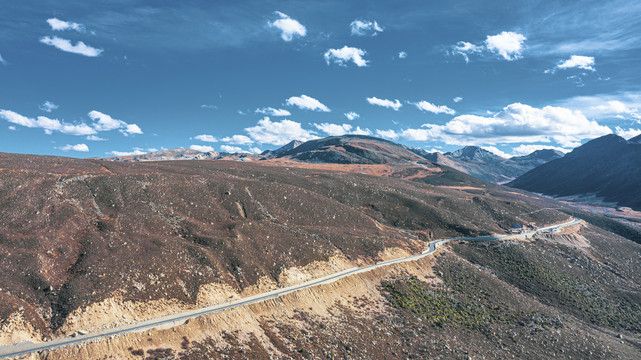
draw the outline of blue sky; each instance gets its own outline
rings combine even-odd
[[[48,1],[6,2],[0,14],[0,151],[82,157],[99,157],[185,146],[203,150],[257,152],[278,147],[294,139],[303,140],[346,133],[371,134],[411,146],[446,151],[466,145],[479,145],[506,156],[522,154],[541,148],[569,149],[595,137],[614,132],[628,138],[641,132],[641,3],[637,1],[414,1],[383,2],[361,1],[117,1]]]

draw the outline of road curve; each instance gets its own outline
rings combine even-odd
[[[581,220],[575,217],[571,221],[538,229],[520,234],[506,235],[492,235],[477,237],[470,237],[452,238],[432,241],[428,243],[428,249],[419,254],[403,258],[388,260],[360,268],[351,268],[323,277],[300,284],[286,287],[225,303],[179,313],[141,322],[103,330],[83,335],[62,338],[39,343],[26,342],[11,346],[0,347],[0,358],[12,357],[26,354],[85,342],[125,333],[134,332],[140,332],[161,326],[174,326],[182,324],[188,319],[241,306],[260,302],[311,287],[332,282],[345,277],[369,271],[381,267],[403,262],[415,261],[434,253],[440,245],[453,241],[462,241],[483,242],[499,240],[524,239],[541,232],[552,232],[577,223]]]

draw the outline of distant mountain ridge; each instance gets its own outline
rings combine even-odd
[[[453,152],[441,153],[431,153],[419,148],[412,148],[383,139],[364,135],[341,135],[305,141],[294,140],[274,150],[266,150],[260,154],[238,153],[233,154],[213,151],[204,152],[192,149],[179,148],[158,151],[150,153],[102,158],[104,160],[128,162],[181,160],[221,160],[254,161],[274,159],[286,159],[310,163],[347,164],[395,164],[399,165],[424,164],[434,164],[446,166],[482,180],[500,184],[508,182],[536,167],[564,155],[556,150],[538,150],[528,155],[506,159],[480,147],[474,146],[466,146]]]
[[[416,153],[425,158],[437,164],[451,167],[480,179],[491,182],[502,184],[510,181],[530,170],[549,161],[562,157],[563,153],[550,149],[538,150],[528,155],[515,157],[507,159],[493,153],[480,147],[474,146],[466,146],[453,152],[440,153],[438,152],[431,153],[421,149],[411,149]]]
[[[575,149],[564,157],[544,164],[524,174],[507,185],[530,191],[556,196],[595,195],[606,201],[641,210],[641,135],[626,141],[623,137],[611,134],[590,141]]]

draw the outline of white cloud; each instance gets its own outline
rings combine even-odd
[[[262,152],[262,150],[260,148],[256,147],[251,147],[250,149],[249,147],[249,152],[255,154],[261,154]]]
[[[266,107],[264,108],[260,108],[255,110],[256,113],[273,116],[279,117],[284,116],[290,116],[291,114],[288,110],[282,109],[278,109],[270,107]]]
[[[94,141],[106,141],[107,139],[99,137],[95,135],[90,135],[86,137],[87,140]]]
[[[220,147],[221,151],[229,153],[238,153],[245,152],[241,149],[243,148],[227,145],[223,145]]]
[[[514,156],[521,156],[528,155],[535,151],[548,149],[555,150],[565,153],[572,151],[566,148],[553,146],[549,145],[535,144],[522,144],[512,149]]]
[[[475,53],[479,53],[483,51],[484,47],[482,46],[475,45],[471,43],[463,41],[461,41],[454,45],[452,49],[452,53],[455,54],[462,55],[465,59],[466,63],[469,62],[469,55]]]
[[[143,134],[143,133],[140,127],[136,124],[127,124],[124,130],[119,130],[126,136],[130,134]]]
[[[339,136],[347,134],[360,135],[371,135],[372,133],[368,128],[363,129],[357,126],[354,130],[352,125],[348,124],[336,124],[324,123],[318,124],[314,123],[313,125],[319,130],[325,133],[330,136]]]
[[[51,37],[47,36],[41,38],[40,42],[47,45],[53,46],[63,51],[82,55],[90,57],[96,57],[100,55],[103,51],[103,49],[98,49],[87,45],[81,41],[73,45],[70,40],[65,39],[55,36]]]
[[[524,47],[524,43],[527,39],[524,35],[517,33],[504,31],[496,35],[488,35],[483,44],[475,44],[468,42],[460,41],[455,45],[451,47],[451,54],[456,55],[462,55],[467,63],[471,54],[480,54],[486,52],[498,54],[506,60],[511,61],[521,58]]]
[[[8,129],[14,131],[16,131],[17,130],[15,126],[8,126]]]
[[[38,127],[37,123],[34,119],[28,118],[24,116],[10,110],[6,110],[2,109],[0,112],[0,116],[6,120],[11,123],[30,128]]]
[[[528,39],[524,35],[517,33],[504,31],[499,34],[487,37],[485,41],[485,45],[488,50],[499,54],[506,60],[510,61],[518,59],[521,57],[521,53],[523,49],[523,42]]]
[[[272,122],[268,117],[262,118],[264,119],[259,120],[257,125],[245,129],[251,138],[255,141],[259,143],[275,145],[279,146],[284,145],[294,140],[306,141],[317,138],[313,133],[302,128],[300,123],[289,120],[283,120],[279,122]]]
[[[205,142],[216,142],[219,140],[214,137],[214,136],[206,134],[202,134],[194,137],[196,139]]]
[[[394,140],[398,138],[399,136],[399,134],[394,130],[376,130],[377,137],[378,136],[382,138]]]
[[[381,99],[374,97],[370,97],[366,100],[372,105],[374,105],[393,109],[397,112],[401,106],[402,108],[402,105],[399,100],[395,100],[393,101],[386,99]]]
[[[485,117],[473,115],[459,115],[444,125],[436,128],[440,130],[445,138],[452,137],[463,142],[488,143],[543,142],[555,141],[563,146],[575,146],[581,139],[592,138],[612,133],[608,127],[599,125],[596,121],[589,121],[582,112],[560,107],[548,106],[541,108],[536,108],[520,103],[515,103],[505,107],[502,111],[491,117]]]
[[[316,99],[303,94],[300,97],[294,96],[291,97],[286,100],[286,104],[290,106],[294,105],[300,108],[300,109],[316,111],[325,112],[330,112],[331,110],[326,106]]]
[[[383,28],[375,21],[353,20],[350,25],[351,29],[351,35],[362,36],[368,35],[375,36],[380,32],[383,32]]]
[[[106,154],[111,154],[115,156],[123,156],[140,155],[145,154],[147,153],[140,148],[134,148],[134,150],[129,152],[117,151],[111,151]]]
[[[630,128],[625,130],[618,126],[615,129],[616,134],[628,140],[639,135],[641,135],[641,129],[636,129]]]
[[[221,141],[233,144],[240,145],[244,145],[251,144],[253,143],[252,139],[244,135],[234,135],[232,136],[223,138]]]
[[[343,135],[349,133],[352,128],[352,126],[348,124],[341,124],[343,125],[326,123],[318,124],[314,123],[313,125],[319,130],[324,132],[330,136],[338,136]]]
[[[444,114],[454,115],[456,112],[452,109],[444,105],[442,105],[438,106],[426,101],[421,101],[417,103],[412,103],[420,110],[428,112],[431,112],[435,114],[446,113]]]
[[[425,124],[419,129],[406,129],[398,132],[399,138],[410,141],[441,141],[453,145],[476,145],[504,143],[528,143],[543,142],[548,143],[553,141],[564,147],[574,147],[580,145],[580,141],[584,139],[590,139],[612,133],[611,129],[594,121],[588,120],[582,112],[560,107],[549,106],[538,108],[519,103],[515,103],[507,106],[493,116],[459,115],[443,125]]]
[[[96,133],[96,130],[88,125],[83,123],[76,125],[64,124],[62,125],[62,129],[60,131],[65,134],[72,135],[77,135],[82,136],[87,135],[91,135]]]
[[[400,59],[404,59],[407,58],[407,53],[404,51],[400,51],[398,54],[398,58]]]
[[[347,119],[351,121],[356,119],[360,118],[360,115],[358,113],[354,112],[347,112],[349,113],[344,113],[344,115]]]
[[[201,106],[202,109],[213,110],[218,109],[218,106],[217,105],[203,104]]]
[[[482,149],[484,149],[494,154],[507,159],[511,157],[510,155],[502,151],[494,146],[483,146]]]
[[[456,103],[458,103],[462,101],[464,99],[461,97],[454,97],[452,101]]]
[[[58,131],[64,134],[73,135],[89,135],[97,133],[93,128],[83,123],[79,124],[67,124],[56,119],[52,119],[43,116],[39,116],[35,119],[26,117],[15,112],[2,109],[0,112],[0,118],[3,118],[9,122],[18,125],[30,128],[39,128],[44,129],[46,134],[52,134],[54,131]]]
[[[296,20],[291,18],[287,15],[281,12],[277,11],[275,12],[280,18],[272,22],[268,22],[269,26],[276,28],[281,31],[281,38],[285,41],[292,41],[295,36],[304,37],[307,32],[305,27],[301,23]]]
[[[92,120],[96,121],[92,126],[98,131],[109,131],[118,129],[122,133],[126,136],[132,134],[141,134],[143,133],[139,126],[135,124],[128,124],[124,121],[112,118],[111,116],[95,110],[93,110],[88,113],[88,115]]]
[[[59,108],[59,106],[50,101],[45,101],[41,106],[40,104],[39,109],[45,112],[49,113]]]
[[[368,65],[368,61],[362,58],[367,53],[363,50],[358,48],[345,46],[340,49],[330,49],[325,52],[324,56],[325,60],[328,65],[333,62],[341,66],[346,66],[351,61],[359,67],[364,67]]]
[[[64,151],[69,151],[84,152],[88,152],[89,150],[88,146],[86,144],[82,144],[70,145],[68,144],[64,146],[57,149]]]
[[[73,30],[77,31],[78,32],[84,32],[85,30],[84,26],[81,24],[73,22],[68,21],[64,21],[56,18],[49,18],[51,19],[47,19],[47,23],[51,26],[52,30],[56,31]]]
[[[1,56],[3,55],[0,55],[0,64],[7,65],[7,64],[6,60]]]
[[[199,151],[204,152],[213,152],[214,150],[215,149],[211,146],[203,145],[192,145],[191,144],[190,149]]]
[[[555,68],[562,69],[577,68],[585,70],[595,71],[594,64],[595,66],[595,58],[593,57],[576,55],[572,55],[569,59],[561,62]]]
[[[580,110],[589,118],[596,120],[610,120],[614,118],[623,119],[629,119],[635,121],[641,120],[641,93],[637,92],[623,92],[625,93],[604,94],[589,96],[579,96],[564,100],[558,102],[558,105],[574,109]]]

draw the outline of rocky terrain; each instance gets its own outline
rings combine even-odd
[[[415,152],[425,158],[435,163],[453,168],[480,179],[491,182],[502,184],[513,180],[526,172],[550,161],[563,157],[563,153],[550,149],[538,150],[524,156],[517,156],[507,159],[479,147],[473,146],[467,146],[453,152],[442,153],[438,152],[431,153],[421,149],[411,149]]]
[[[595,139],[575,149],[564,157],[540,166],[526,173],[507,185],[518,188],[554,196],[581,196],[586,197],[595,196],[603,201],[631,208],[635,210],[641,210],[641,188],[639,180],[641,176],[641,137],[632,138],[628,141],[616,135],[608,135]]]
[[[528,241],[449,245],[434,257],[386,267],[256,304],[193,319],[184,324],[41,352],[46,359],[89,358],[171,359],[250,358],[509,358],[637,358],[640,354],[640,305],[641,231],[525,192],[485,182],[445,166],[437,165],[397,145],[356,137],[347,141],[331,139],[306,149],[304,143],[268,160],[246,162],[201,160],[130,162],[6,154],[0,154],[0,316],[0,345],[34,342],[123,325],[253,295],[352,268],[419,253],[430,239],[507,232],[515,223],[535,226],[566,221],[570,215],[585,216],[586,222],[561,234],[551,234]],[[308,161],[324,153],[323,149],[344,163]]]

